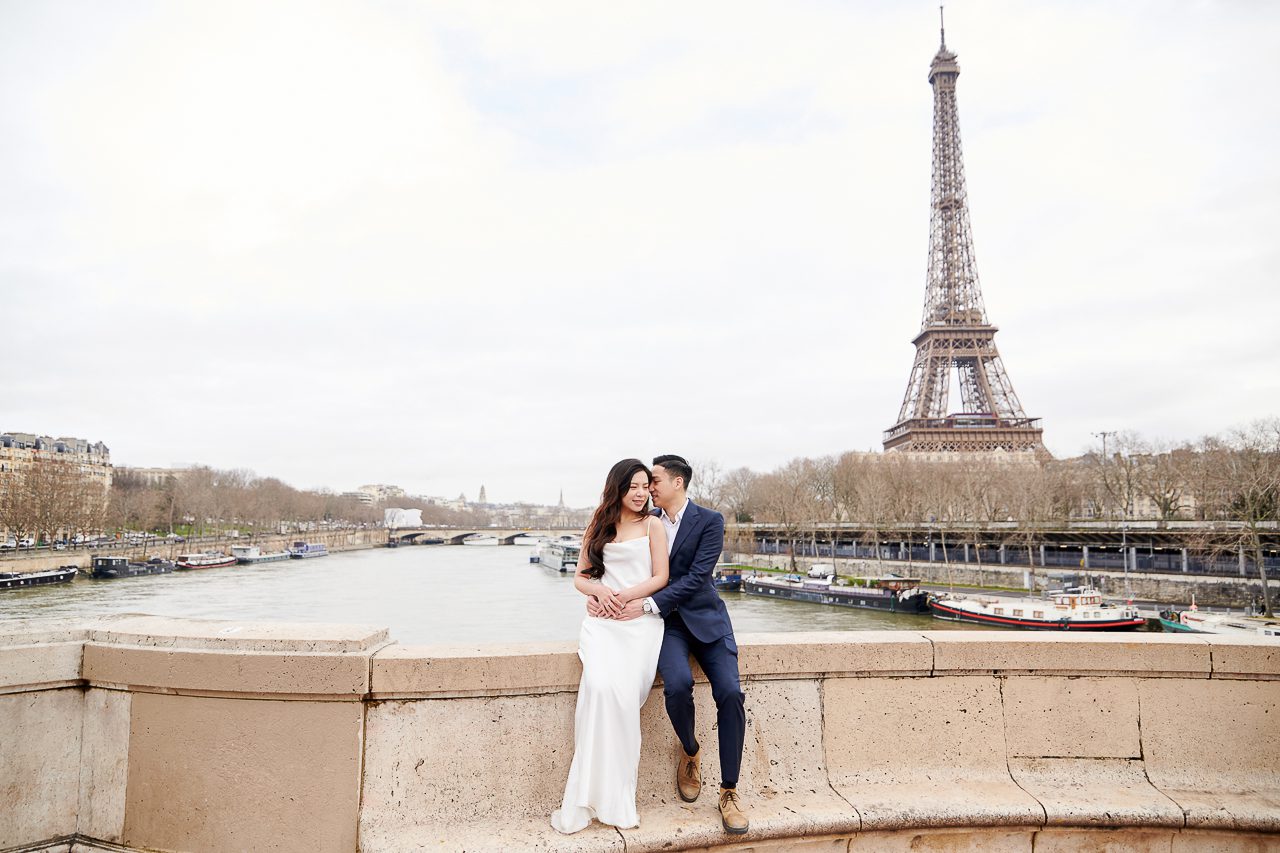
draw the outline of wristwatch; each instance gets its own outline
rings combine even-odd
[[[652,614],[654,611],[650,599],[647,598],[643,600],[642,608],[644,613],[648,614]]]

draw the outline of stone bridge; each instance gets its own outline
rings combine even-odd
[[[422,540],[435,539],[443,539],[445,544],[458,545],[463,544],[464,539],[478,534],[496,537],[501,545],[511,545],[518,536],[555,537],[565,534],[580,534],[584,532],[579,528],[474,528],[430,527],[388,529],[388,540],[398,540],[403,544],[414,544]]]
[[[1128,851],[1255,853],[1280,849],[1280,645],[1204,635],[1065,635],[956,631],[744,635],[739,639],[749,726],[740,787],[753,824],[749,835],[733,839],[721,833],[712,790],[688,805],[673,792],[674,741],[657,687],[642,712],[644,744],[639,775],[639,828],[619,830],[595,825],[574,836],[560,836],[548,826],[569,768],[579,663],[572,643],[495,646],[399,646],[381,629],[365,626],[220,622],[123,615],[77,626],[0,621],[0,850],[11,851],[363,851],[758,851],[993,851],[997,853]],[[714,716],[706,683],[696,686],[706,780],[716,783]]]

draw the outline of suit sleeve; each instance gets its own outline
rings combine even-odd
[[[696,551],[689,571],[674,583],[657,592],[652,596],[660,612],[664,617],[683,603],[698,590],[710,584],[710,578],[723,550],[724,530],[724,520],[720,513],[709,510],[711,517],[700,533]]]

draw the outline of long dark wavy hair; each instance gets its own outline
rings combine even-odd
[[[637,472],[642,471],[651,479],[651,470],[639,459],[630,458],[619,461],[609,470],[599,504],[589,523],[584,543],[584,551],[587,557],[588,568],[584,571],[584,575],[598,580],[605,574],[603,553],[605,544],[614,540],[622,517],[623,501],[629,490],[632,479]]]

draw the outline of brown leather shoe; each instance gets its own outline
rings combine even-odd
[[[683,749],[680,750],[676,772],[677,791],[681,799],[686,802],[694,802],[698,797],[702,788],[702,782],[700,772],[700,749],[692,757],[684,753]]]
[[[722,825],[726,833],[735,834],[745,834],[749,828],[749,819],[740,807],[739,795],[736,790],[722,787],[720,791],[719,806],[722,818]]]

